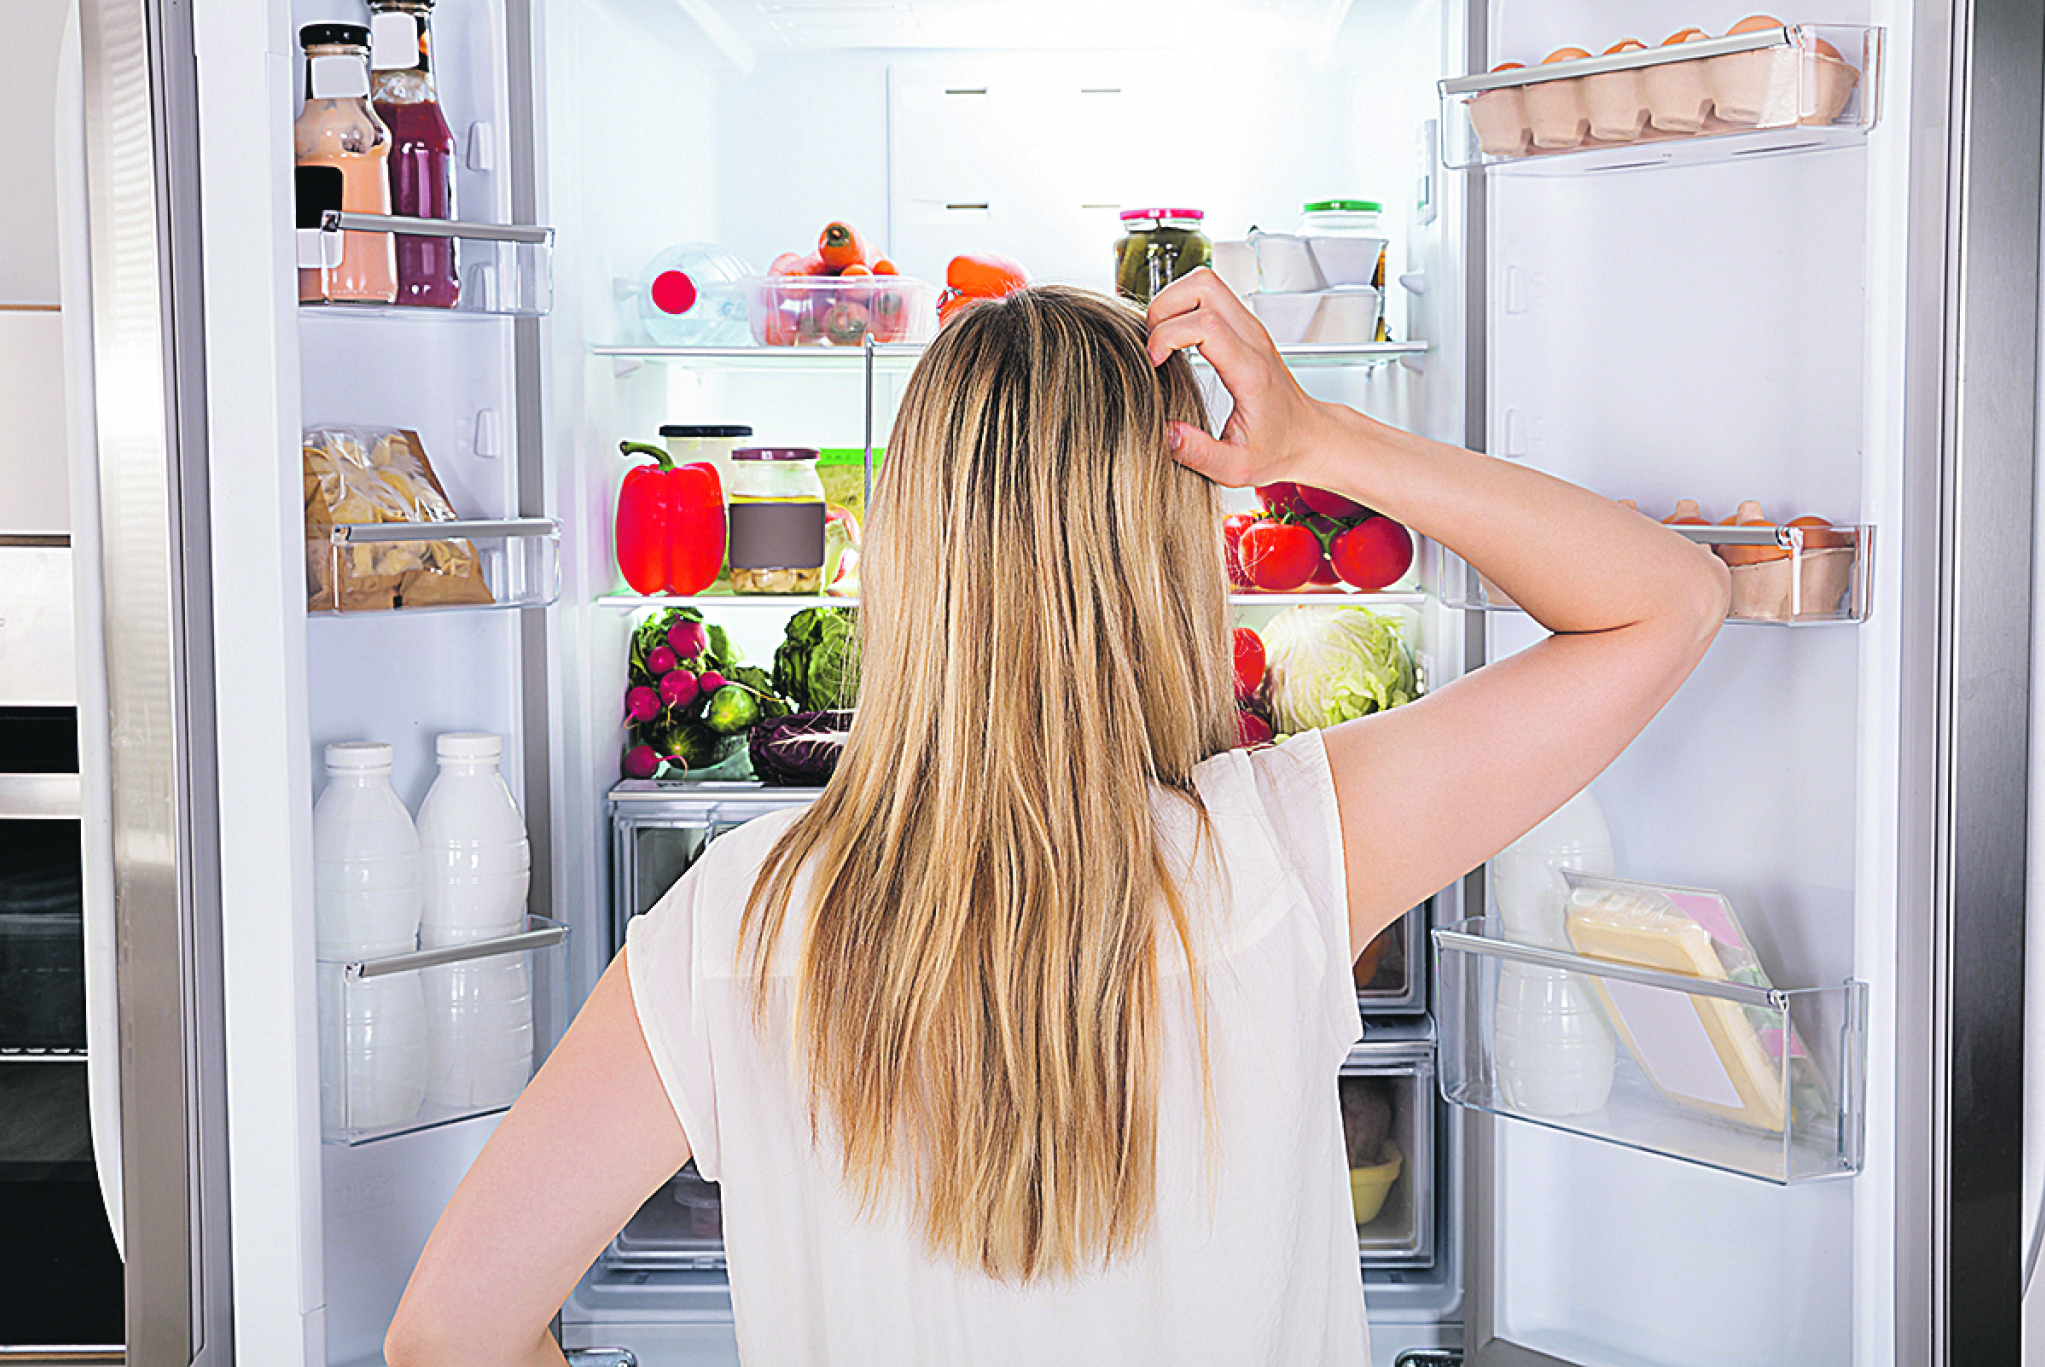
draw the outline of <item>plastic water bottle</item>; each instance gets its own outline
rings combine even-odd
[[[425,892],[420,941],[425,948],[440,948],[509,935],[522,930],[530,873],[530,852],[523,819],[497,769],[503,741],[491,733],[448,733],[437,738],[439,773],[421,808],[419,822]],[[510,1104],[530,1077],[533,1054],[531,983],[524,953],[472,960],[424,970],[431,1048],[426,1095],[434,1104],[469,1109]]]
[[[330,1132],[378,1128],[410,1121],[421,1105],[427,1070],[428,1029],[422,984],[416,972],[349,981],[339,963],[404,953],[416,948],[420,917],[419,842],[410,816],[390,785],[392,747],[380,742],[349,742],[326,747],[328,783],[314,809],[315,925],[319,959],[318,1014],[322,1053],[321,1088],[323,1125]]]
[[[1617,1043],[1594,994],[1580,974],[1505,960],[1500,962],[1494,1038],[1494,1065],[1506,1103],[1514,1109],[1542,1116],[1576,1115],[1600,1109],[1608,1098],[1614,1075]],[[1493,895],[1506,940],[1570,952],[1565,926],[1568,889],[1560,868],[1610,875],[1614,862],[1609,829],[1594,798],[1586,789],[1500,854],[1491,863]]]
[[[753,273],[744,261],[710,243],[683,243],[660,252],[642,272],[636,294],[639,320],[654,344],[669,346],[709,346],[742,345],[751,341],[747,300],[740,282]]]

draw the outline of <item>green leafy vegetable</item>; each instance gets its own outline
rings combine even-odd
[[[1329,608],[1298,606],[1277,614],[1262,632],[1267,658],[1267,693],[1276,729],[1288,733],[1332,725],[1413,701],[1419,695],[1414,662],[1396,621],[1361,607]]]
[[[789,620],[784,641],[774,654],[773,689],[789,699],[797,711],[821,711],[852,706],[856,701],[858,682],[857,610],[847,607],[819,607],[802,609]]]

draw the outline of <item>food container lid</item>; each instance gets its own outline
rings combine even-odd
[[[820,454],[818,448],[791,448],[749,447],[735,450],[729,454],[731,459],[745,461],[784,462],[817,461]]]
[[[1381,202],[1356,199],[1332,199],[1305,203],[1302,208],[1303,213],[1332,212],[1380,212],[1382,208]]]
[[[864,466],[866,453],[864,448],[820,448],[819,464],[825,466]],[[884,447],[874,447],[872,453],[874,464],[878,467],[884,456]]]
[[[1146,219],[1188,219],[1196,221],[1204,220],[1204,211],[1196,209],[1145,208],[1125,210],[1120,213],[1120,219],[1125,222]]]
[[[370,31],[367,26],[347,23],[317,23],[304,26],[300,31],[301,45],[306,47],[324,45],[349,45],[368,48],[370,40]]]
[[[330,771],[361,772],[388,771],[392,765],[393,747],[387,742],[358,741],[333,743],[326,746],[324,753],[325,763]]]
[[[495,761],[502,757],[502,737],[494,733],[473,732],[441,733],[436,740],[436,756],[441,760],[476,761],[486,760]]]
[[[659,434],[663,437],[698,438],[731,438],[752,436],[754,429],[749,425],[728,424],[720,425],[696,425],[670,424],[659,427]]]

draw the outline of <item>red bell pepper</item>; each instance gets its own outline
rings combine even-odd
[[[616,559],[627,583],[638,593],[688,595],[702,592],[714,582],[725,557],[726,525],[722,491],[716,467],[704,461],[676,467],[665,449],[642,443],[624,442],[620,448],[623,455],[651,455],[658,464],[636,466],[625,475],[619,494],[615,526]]]

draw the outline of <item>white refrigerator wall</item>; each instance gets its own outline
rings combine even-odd
[[[1777,521],[1805,513],[1878,524],[1875,617],[1866,626],[1784,630],[1730,625],[1681,694],[1593,787],[1611,821],[1621,874],[1727,891],[1778,986],[1868,980],[1872,990],[1871,1065],[1889,1057],[1896,805],[1893,756],[1896,598],[1893,492],[1900,469],[1890,394],[1900,363],[1901,294],[1879,276],[1900,258],[1907,106],[1895,86],[1907,16],[1852,7],[1797,18],[1891,25],[1888,107],[1867,148],[1590,175],[1492,173],[1489,188],[1489,448],[1663,516],[1688,496],[1715,522],[1752,497]],[[1518,1124],[1497,1125],[1497,1208],[1492,1214],[1496,1333],[1573,1362],[1707,1365],[1887,1360],[1889,1084],[1878,1070],[1870,1083],[1867,1171],[1852,1182],[1785,1190]],[[1653,8],[1604,2],[1492,6],[1491,60],[1533,63],[1564,44],[1599,51],[1626,36],[1653,42],[1687,24],[1718,34],[1750,10],[1743,2]],[[1522,617],[1493,622],[1494,654],[1529,645],[1538,631]]]

